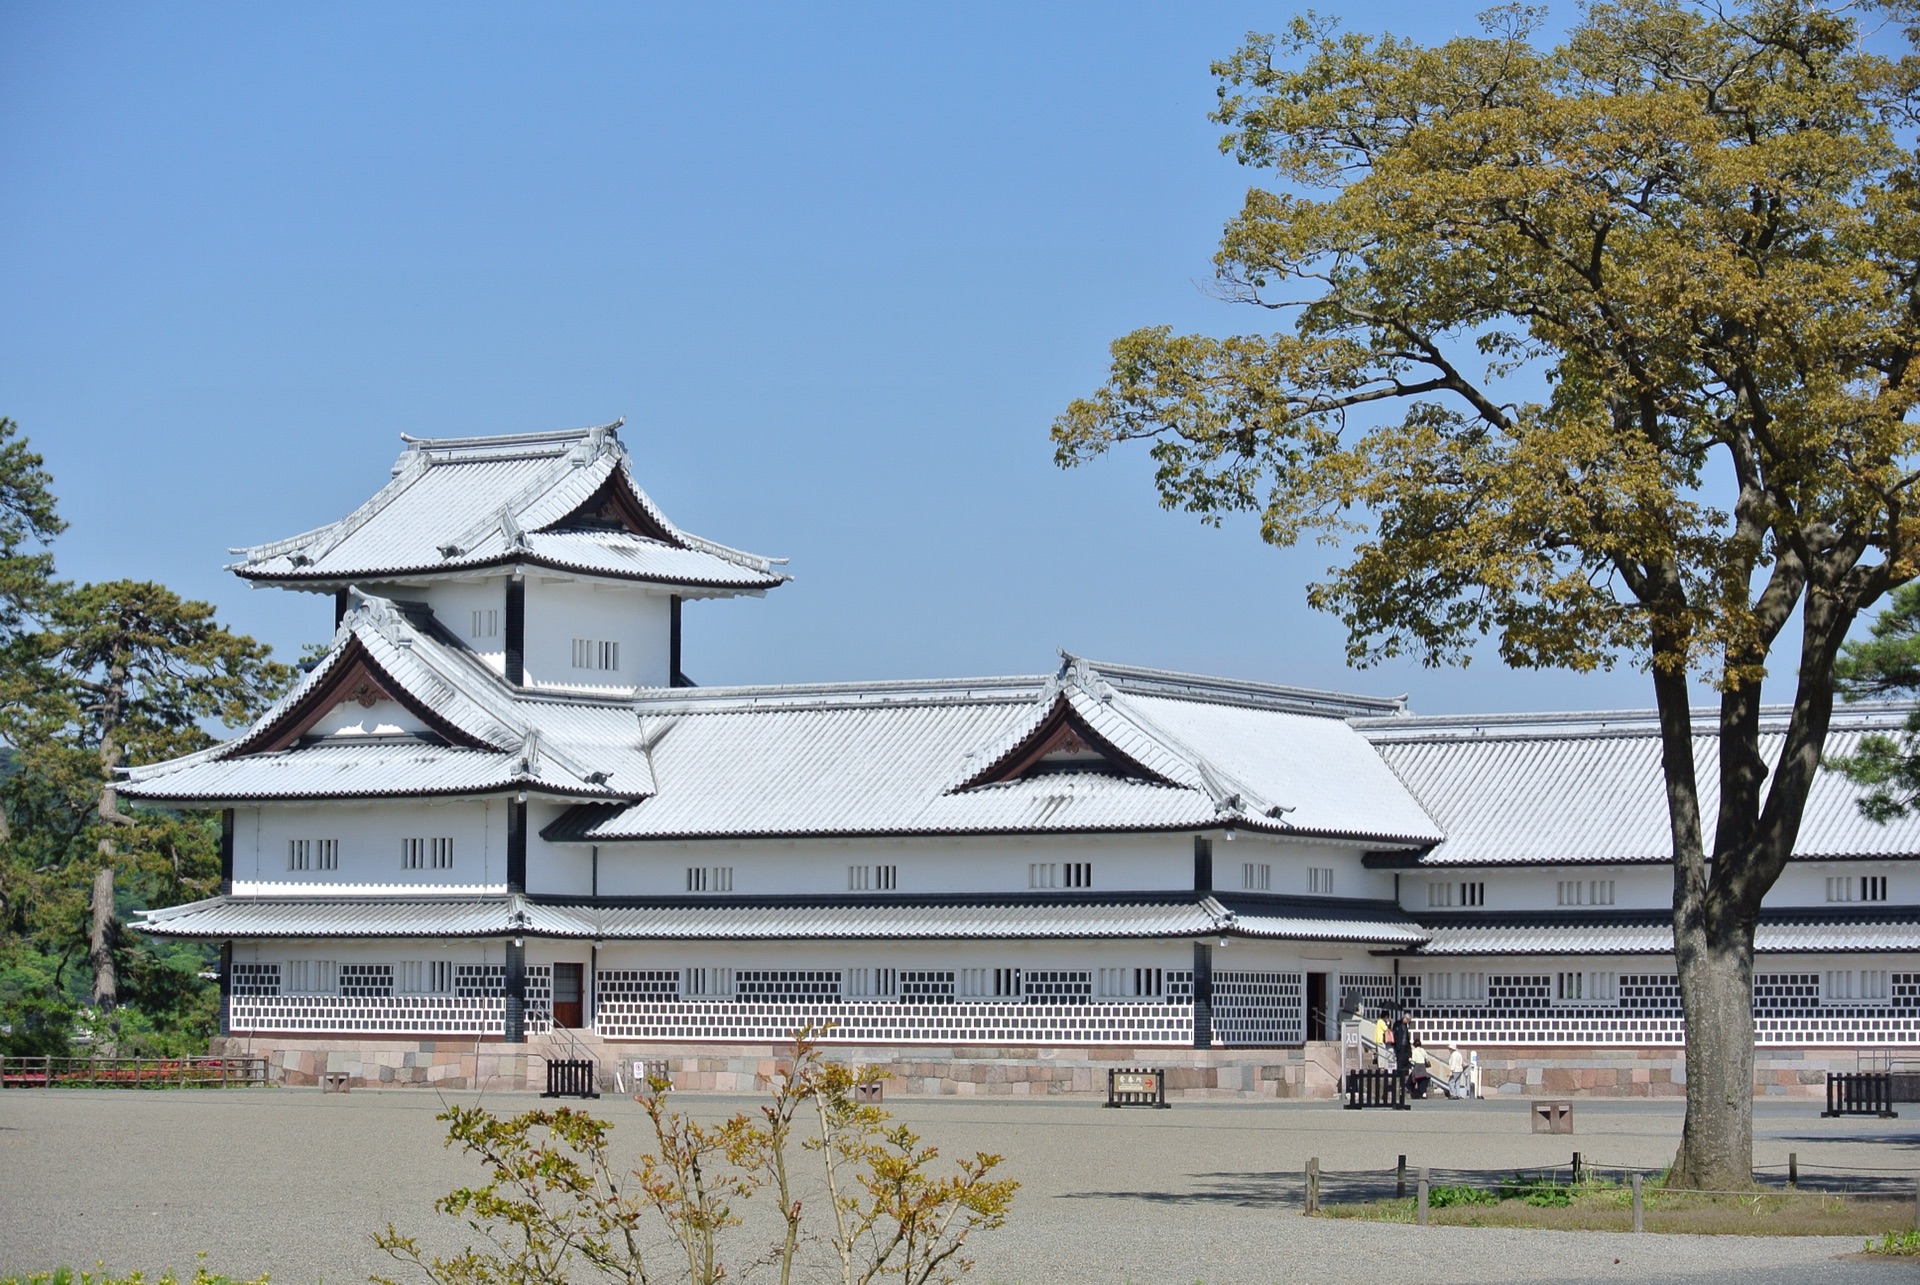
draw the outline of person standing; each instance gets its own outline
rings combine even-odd
[[[1403,1094],[1411,1067],[1412,1033],[1404,1009],[1396,1012],[1391,1029],[1392,1042],[1395,1059],[1395,1074],[1400,1078]]]
[[[1450,1055],[1448,1061],[1448,1096],[1456,1099],[1468,1096],[1468,1082],[1466,1072],[1467,1065],[1465,1057],[1457,1045],[1450,1045]]]

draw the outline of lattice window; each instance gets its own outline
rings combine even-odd
[[[311,858],[311,841],[303,838],[288,839],[288,849],[287,870],[295,872],[304,872],[310,870]]]
[[[497,637],[499,632],[499,609],[473,609],[471,613],[469,637],[478,639]]]
[[[1427,885],[1427,908],[1449,908],[1455,905],[1456,885],[1450,882],[1429,881]]]
[[[1334,890],[1334,869],[1329,867],[1308,867],[1308,893],[1318,895],[1331,895]]]
[[[1823,1005],[1884,1004],[1890,999],[1890,975],[1886,970],[1860,969],[1827,970],[1822,979],[1821,1001]]]
[[[243,963],[233,963],[230,970],[229,993],[233,997],[261,997],[278,996],[281,992],[281,970],[279,964]]]
[[[1068,888],[1088,888],[1092,887],[1091,862],[1069,862],[1062,864],[1062,874],[1064,886]]]
[[[1556,973],[1554,995],[1556,1002],[1564,1004],[1612,1004],[1617,996],[1617,975],[1611,971],[1591,970],[1571,970]]]
[[[339,849],[339,840],[332,838],[322,838],[314,841],[314,870],[319,871],[334,871],[338,869]]]
[[[1460,883],[1460,904],[1465,907],[1479,907],[1485,905],[1485,881],[1469,881]]]
[[[891,891],[897,888],[897,865],[886,864],[882,865],[853,865],[848,867],[848,890],[853,891]]]
[[[1272,868],[1270,863],[1243,862],[1243,889],[1249,891],[1265,892],[1271,890],[1271,882]]]

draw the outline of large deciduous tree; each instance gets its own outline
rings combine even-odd
[[[1851,12],[1793,0],[1753,0],[1716,12],[1660,0],[1589,6],[1557,45],[1537,39],[1533,10],[1493,10],[1479,36],[1433,45],[1351,34],[1310,16],[1218,63],[1223,149],[1278,180],[1250,191],[1215,257],[1221,293],[1276,314],[1277,331],[1219,339],[1145,328],[1114,342],[1109,381],[1053,425],[1058,461],[1071,466],[1131,439],[1151,440],[1161,502],[1213,520],[1254,511],[1272,544],[1314,534],[1346,545],[1347,556],[1308,597],[1346,622],[1355,663],[1408,654],[1430,663],[1462,662],[1485,635],[1509,665],[1595,670],[1630,658],[1649,669],[1659,716],[1673,848],[1675,953],[1688,1026],[1687,1116],[1673,1181],[1727,1189],[1751,1182],[1752,953],[1759,908],[1791,854],[1832,715],[1835,658],[1859,612],[1914,575],[1915,357],[1920,341],[1920,184],[1909,139],[1920,73],[1912,56],[1877,53]],[[1761,691],[1774,648],[1789,627],[1800,636],[1783,749],[1770,765],[1760,748]],[[1717,809],[1703,816],[1689,684],[1703,674],[1718,688]]]

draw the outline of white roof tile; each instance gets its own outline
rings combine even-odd
[[[390,482],[351,515],[314,531],[235,552],[245,556],[230,569],[253,581],[333,585],[417,575],[433,575],[518,562],[623,579],[738,591],[762,591],[787,579],[771,559],[733,550],[678,530],[637,485],[613,424],[594,429],[490,438],[410,440]],[[625,531],[546,530],[567,518],[608,482],[625,489],[658,530],[652,537]]]
[[[1391,768],[1446,834],[1446,841],[1421,858],[1420,865],[1537,865],[1620,862],[1665,863],[1672,852],[1657,727],[1647,714],[1610,714],[1407,718],[1361,724]],[[1857,805],[1862,792],[1841,775],[1822,769],[1815,780],[1796,849],[1799,859],[1920,855],[1920,815],[1882,825],[1864,818]],[[1868,731],[1898,728],[1906,710],[1872,706],[1838,710],[1825,752],[1830,756],[1850,753]],[[1702,813],[1710,825],[1717,808],[1717,737],[1697,735],[1694,744]],[[1762,752],[1769,764],[1777,760],[1783,741],[1776,713],[1763,728]],[[1711,715],[1696,716],[1696,726],[1712,726]]]

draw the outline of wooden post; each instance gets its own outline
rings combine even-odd
[[[1305,1172],[1305,1214],[1310,1215],[1318,1214],[1320,1207],[1320,1162],[1318,1156],[1308,1159]]]
[[[1583,1174],[1581,1152],[1575,1151],[1572,1155],[1572,1184],[1576,1186],[1581,1185]]]
[[[1788,1162],[1788,1186],[1795,1189],[1798,1184],[1797,1152],[1790,1152]]]
[[[1920,1229],[1920,1179],[1916,1179],[1915,1186],[1915,1225],[1916,1229]]]
[[[1429,1169],[1424,1166],[1419,1169],[1417,1192],[1417,1224],[1423,1226],[1428,1225],[1429,1199]]]
[[[1398,1155],[1396,1174],[1396,1199],[1405,1198],[1406,1194],[1406,1178],[1407,1158],[1405,1154]]]
[[[1643,1175],[1636,1172],[1631,1175],[1632,1223],[1632,1232],[1639,1233],[1644,1231],[1643,1180]]]

